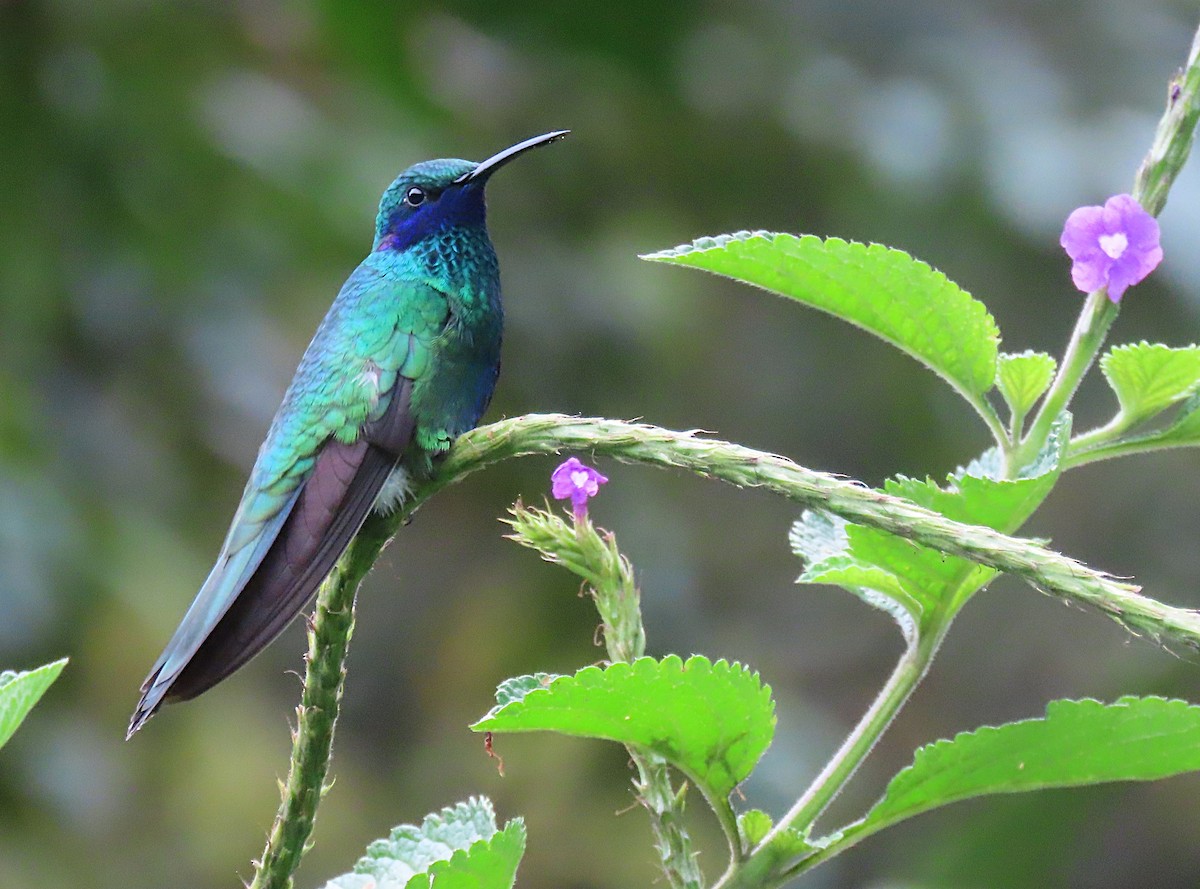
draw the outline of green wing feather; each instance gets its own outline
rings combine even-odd
[[[166,700],[197,694],[237,668],[278,634],[311,595],[323,575],[299,588],[293,581],[283,593],[262,576],[264,567],[290,569],[286,550],[295,535],[318,535],[310,544],[327,551],[336,542],[338,556],[358,526],[385,479],[378,477],[378,454],[369,481],[374,490],[355,492],[356,515],[351,529],[335,515],[354,486],[369,445],[360,439],[393,408],[405,414],[395,419],[405,444],[414,425],[409,399],[413,382],[428,370],[430,350],[449,316],[445,295],[425,284],[394,279],[365,263],[348,280],[308,346],[263,444],[215,566],[143,685],[143,694],[130,726],[131,735]],[[309,496],[303,523],[292,533],[284,530],[320,460],[339,459],[319,497]],[[206,665],[200,677],[196,661],[205,660],[204,647],[225,648],[211,640],[219,626],[250,645],[222,664]],[[286,596],[286,602],[255,603],[230,611],[249,584],[254,586],[256,599]],[[171,688],[192,665],[187,689]],[[223,626],[222,621],[235,612],[239,626]],[[403,389],[404,405],[393,405],[394,395]],[[400,456],[399,452],[386,455],[392,466]],[[318,539],[336,532],[338,541]],[[280,618],[283,605],[294,610]]]

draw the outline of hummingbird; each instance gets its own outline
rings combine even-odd
[[[260,450],[214,567],[144,682],[127,734],[128,739],[165,703],[191,699],[228,677],[274,640],[303,609],[372,510],[391,511],[404,501],[414,481],[426,476],[459,435],[475,427],[491,400],[499,372],[503,318],[498,263],[486,226],[485,186],[494,172],[528,151],[563,139],[569,131],[558,130],[520,142],[479,163],[458,159],[427,160],[403,171],[382,194],[372,250],[345,282],[303,355]]]

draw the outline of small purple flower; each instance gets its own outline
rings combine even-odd
[[[553,497],[560,500],[571,499],[576,523],[581,521],[587,517],[587,502],[589,498],[596,495],[600,485],[608,482],[607,478],[594,469],[582,463],[575,457],[571,457],[556,468],[551,476]]]
[[[1155,218],[1145,211],[1131,195],[1121,194],[1108,199],[1103,206],[1088,206],[1075,209],[1067,219],[1059,242],[1073,260],[1072,278],[1076,287],[1087,294],[1107,284],[1109,300],[1117,304],[1127,288],[1143,280],[1162,261],[1159,226]]]

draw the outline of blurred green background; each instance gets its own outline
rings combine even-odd
[[[502,260],[508,316],[504,373],[489,417],[555,409],[699,428],[878,485],[888,473],[942,475],[986,446],[986,433],[966,405],[910,360],[840,323],[730,282],[638,261],[635,254],[738,228],[766,228],[892,243],[931,262],[989,304],[1011,349],[1061,350],[1079,305],[1056,236],[1070,209],[1127,190],[1196,23],[1195,3],[1147,0],[837,2],[616,0],[607,3],[193,2],[0,0],[0,667],[28,667],[68,654],[72,665],[0,757],[0,887],[230,887],[248,875],[278,801],[304,640],[297,626],[247,669],[196,702],[166,710],[129,744],[122,734],[140,682],[208,570],[283,386],[338,286],[368,248],[378,194],[401,167],[432,156],[480,158],[529,135],[569,126],[571,140],[510,167],[491,185],[491,230]],[[391,826],[479,792],[493,796],[501,817],[525,816],[531,837],[519,884],[530,889],[651,886],[656,879],[644,813],[631,806],[626,757],[611,745],[540,736],[498,738],[505,778],[465,726],[488,710],[495,683],[519,672],[571,670],[597,660],[593,612],[572,578],[504,540],[498,518],[515,498],[541,499],[554,460],[511,462],[447,492],[422,510],[370,577],[362,595],[330,792],[298,886],[321,886]],[[785,535],[796,510],[775,498],[601,460],[611,478],[592,514],[617,533],[642,578],[651,652],[736,658],[760,669],[778,695],[779,734],[760,771],[745,787],[748,803],[781,813],[874,695],[901,646],[887,619],[838,590],[797,587]],[[880,836],[800,882],[803,887],[1126,887],[1200,884],[1200,777],[960,804]],[[1200,700],[1200,667],[1004,578],[964,612],[931,676],[831,814],[852,818],[923,742],[984,723],[1036,715],[1055,696],[1170,694]],[[1200,454],[1179,452],[1072,472],[1028,528],[1073,556],[1140,582],[1171,604],[1200,606]],[[1166,263],[1128,296],[1114,338],[1193,342],[1200,324],[1200,174],[1192,163],[1162,216]],[[1077,429],[1107,419],[1113,397],[1093,379],[1077,402]],[[724,851],[697,798],[692,806],[709,873],[721,871]]]

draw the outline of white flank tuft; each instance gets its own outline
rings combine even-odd
[[[383,515],[388,515],[403,505],[411,493],[411,484],[409,476],[404,468],[397,466],[386,479],[375,501],[374,510]]]

